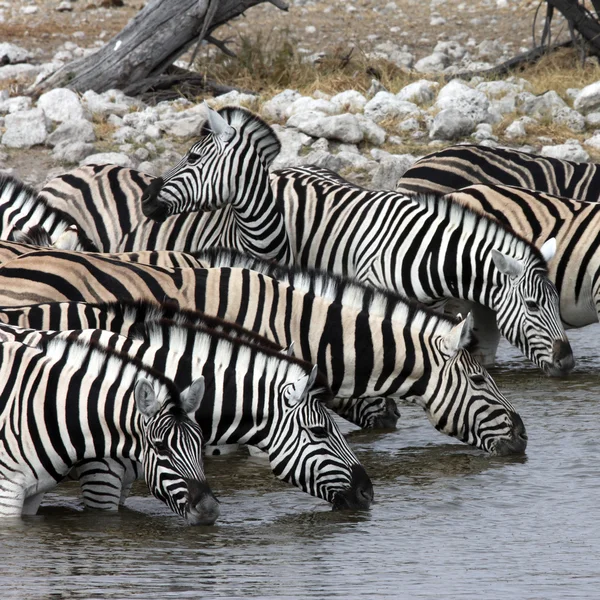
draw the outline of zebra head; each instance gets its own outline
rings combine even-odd
[[[193,145],[180,162],[163,176],[155,179],[142,194],[142,211],[145,216],[156,221],[164,221],[168,216],[191,211],[211,211],[238,200],[238,193],[242,194],[251,187],[258,195],[261,190],[266,193],[268,186],[268,167],[280,151],[281,145],[274,131],[262,120],[245,109],[226,107],[217,112],[205,105],[207,112],[207,120],[203,128],[201,139]]]
[[[466,319],[454,327],[447,333],[435,338],[438,354],[432,362],[433,375],[430,379],[433,389],[428,390],[427,414],[432,424],[441,432],[495,455],[523,454],[527,445],[527,437],[523,421],[510,403],[502,394],[489,374],[471,354],[469,350],[475,342],[473,335],[473,319],[470,313]]]
[[[150,380],[141,378],[136,383],[134,394],[136,405],[144,420],[144,445],[143,462],[146,480],[149,488],[153,494],[186,520],[188,524],[199,525],[212,525],[219,516],[218,503],[206,481],[202,457],[202,449],[203,437],[199,425],[187,416],[197,410],[204,393],[204,378],[197,378],[179,398],[171,398],[161,403]]]
[[[560,376],[568,374],[574,367],[574,357],[560,318],[559,295],[553,283],[548,279],[546,262],[553,258],[556,251],[556,239],[550,239],[544,243],[540,250],[541,257],[536,253],[532,253],[524,261],[492,249],[492,259],[503,280],[496,301],[498,327],[501,333],[550,376]]]
[[[281,385],[278,396],[278,418],[271,421],[271,429],[259,445],[260,449],[267,452],[273,471],[279,478],[296,486],[310,494],[330,502],[334,509],[368,509],[373,499],[373,488],[370,478],[349,447],[345,439],[327,412],[322,399],[324,388],[320,385],[314,386],[318,371],[316,365],[309,374],[302,374],[298,379],[286,382]]]

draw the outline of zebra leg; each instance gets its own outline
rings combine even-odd
[[[400,414],[396,402],[393,398],[379,397],[366,397],[362,398],[335,398],[327,403],[327,407],[340,416],[349,421],[362,428],[369,429],[391,429],[396,428]]]
[[[45,492],[42,492],[26,498],[24,501],[21,514],[24,515],[29,515],[29,516],[37,514],[38,509],[45,494]]]
[[[26,498],[25,497],[25,489],[22,485],[15,481],[4,478],[0,478],[0,517],[19,517],[23,514],[23,510]]]
[[[125,461],[125,471],[122,483],[121,493],[119,501],[119,506],[123,506],[125,503],[129,495],[134,482],[139,479],[144,479],[143,465],[136,461]]]
[[[124,465],[118,461],[108,459],[96,460],[81,461],[74,466],[69,476],[79,480],[85,507],[91,509],[109,511],[117,511],[123,495],[123,485],[126,469]],[[133,484],[132,480],[128,485],[127,493]]]

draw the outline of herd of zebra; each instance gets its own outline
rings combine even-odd
[[[422,158],[400,179],[397,192],[363,190],[324,168],[308,167],[268,171],[281,146],[274,131],[257,116],[239,107],[209,112],[200,137],[178,165],[156,179],[135,170],[109,165],[80,167],[51,181],[39,192],[8,176],[0,177],[0,516],[35,514],[44,495],[66,477],[79,479],[85,507],[115,511],[125,501],[134,479],[145,478],[151,492],[190,524],[213,524],[220,510],[204,474],[203,455],[223,453],[242,443],[266,454],[276,476],[340,509],[368,509],[373,499],[373,485],[328,411],[364,428],[394,428],[399,417],[397,400],[417,403],[437,430],[495,455],[523,454],[528,443],[524,422],[487,373],[502,334],[549,376],[566,376],[576,364],[564,328],[597,322],[600,300],[600,205],[594,195],[597,168],[498,148],[456,146]],[[466,318],[443,315],[451,308],[466,314]]]

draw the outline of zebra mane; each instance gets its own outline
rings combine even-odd
[[[281,144],[274,130],[264,121],[259,117],[246,109],[240,107],[228,106],[218,111],[221,116],[235,129],[239,131],[243,129],[245,137],[249,137],[260,155],[264,157],[265,165],[268,168],[279,153],[281,149]]]
[[[299,358],[281,353],[280,349],[259,346],[215,330],[207,331],[183,325],[170,321],[155,321],[144,323],[144,338],[149,344],[164,346],[175,352],[179,349],[185,350],[185,344],[189,335],[194,335],[194,353],[200,356],[207,356],[212,344],[217,340],[217,351],[233,357],[234,353],[237,358],[248,362],[253,361],[255,366],[254,371],[259,372],[270,367],[277,369],[279,364],[283,362],[286,373],[290,371],[297,371],[299,378],[310,373],[313,367],[311,363]],[[324,374],[319,369],[314,388],[321,387],[326,395],[331,395],[329,384]]]
[[[443,195],[439,194],[426,194],[418,193],[409,195],[411,199],[415,200],[430,210],[440,213],[445,212],[453,222],[460,222],[465,229],[475,232],[479,229],[487,231],[485,235],[501,237],[503,241],[503,246],[508,254],[514,258],[524,260],[532,257],[542,264],[547,273],[546,262],[543,258],[538,248],[529,241],[496,219],[485,213],[473,207],[468,206],[459,199],[452,198],[452,194]]]
[[[218,247],[195,252],[194,256],[201,262],[205,261],[209,265],[216,268],[221,267],[244,268],[256,271],[305,292],[312,292],[329,300],[338,302],[357,310],[364,310],[381,318],[402,319],[409,325],[413,324],[418,327],[422,327],[426,324],[441,335],[447,333],[457,324],[456,320],[442,315],[411,300],[406,299],[390,291],[371,287],[356,280],[314,269],[304,267],[286,266],[247,255],[237,250]]]
[[[181,404],[180,392],[172,381],[159,371],[145,364],[137,358],[112,348],[107,348],[92,340],[57,338],[43,339],[36,347],[44,352],[47,356],[56,360],[65,359],[69,365],[77,369],[84,369],[98,377],[103,370],[119,376],[119,383],[127,385],[133,384],[138,375],[148,378],[154,385],[158,401],[162,404],[168,400],[172,401],[176,410],[175,416],[184,414]]]

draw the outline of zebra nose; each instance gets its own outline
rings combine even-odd
[[[497,442],[493,449],[493,454],[501,456],[516,455],[524,454],[527,446],[528,438],[523,420],[518,413],[512,413],[511,416],[512,422],[511,437],[507,439],[502,439]]]
[[[188,508],[186,512],[186,519],[189,525],[213,525],[220,514],[219,503],[206,482],[195,480],[187,480],[188,494]]]
[[[148,218],[161,222],[168,216],[168,206],[158,198],[164,182],[162,178],[158,177],[152,181],[144,191],[142,195],[141,204],[143,214]]]
[[[372,503],[374,495],[372,483],[365,469],[359,464],[354,464],[351,471],[352,475],[349,489],[337,493],[334,498],[333,505],[333,510],[352,509],[368,509]]]
[[[574,367],[575,363],[571,347],[568,341],[560,340],[555,340],[553,344],[553,366],[557,373],[550,373],[557,375],[564,375],[569,373]]]

